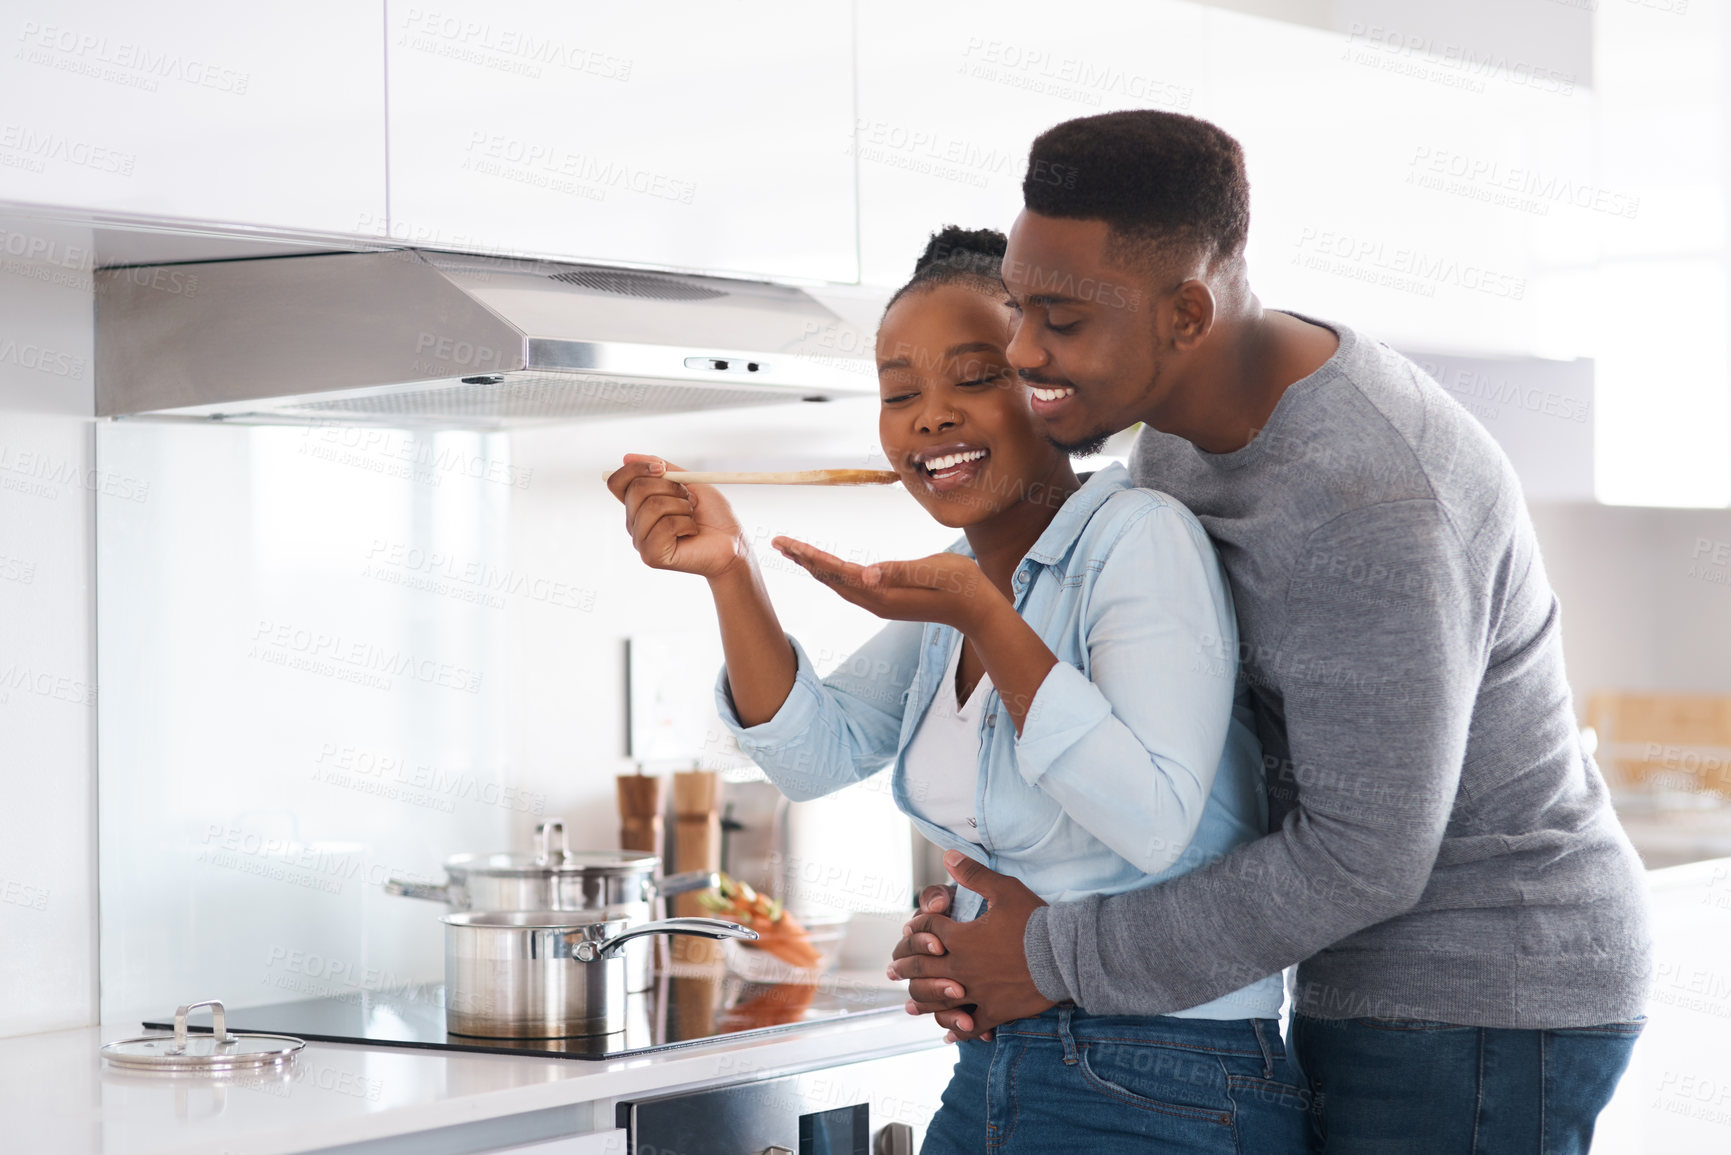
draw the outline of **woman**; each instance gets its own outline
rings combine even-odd
[[[1237,630],[1221,568],[1199,523],[1166,496],[1134,488],[1116,463],[1079,481],[1067,456],[1038,433],[1031,408],[1039,394],[1019,380],[1004,357],[1013,322],[1001,285],[1002,234],[947,229],[933,238],[910,281],[888,304],[877,339],[881,447],[909,493],[938,521],[965,534],[948,552],[914,562],[857,567],[784,537],[774,546],[850,600],[893,622],[821,682],[800,645],[783,633],[736,521],[717,490],[665,481],[666,463],[635,454],[608,480],[646,563],[708,578],[726,651],[717,704],[745,750],[790,798],[811,799],[862,779],[894,762],[893,797],[927,838],[1020,879],[1045,901],[1119,892],[1167,879],[1262,833],[1266,815],[1258,746],[1235,694]],[[1304,1097],[1279,1035],[1280,975],[1271,975],[1207,1005],[1160,1017],[1091,1015],[1069,1003],[999,1027],[992,1041],[966,1041],[923,1150],[929,1153],[1079,1150],[1302,1151]],[[980,898],[958,894],[957,918],[977,916]]]

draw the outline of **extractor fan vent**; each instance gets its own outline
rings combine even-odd
[[[668,301],[688,301],[713,299],[729,296],[726,291],[673,278],[625,270],[590,268],[579,268],[548,275],[550,279],[596,291],[645,299]]]
[[[524,373],[501,380],[302,403],[291,408],[293,412],[365,419],[409,418],[491,422],[658,414],[781,403],[794,399],[787,390],[701,386],[556,374]]]

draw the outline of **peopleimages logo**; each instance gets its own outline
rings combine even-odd
[[[24,693],[73,704],[94,707],[97,700],[97,686],[73,677],[41,670],[15,662],[0,670],[0,705],[9,702],[13,693]]]
[[[526,813],[543,814],[546,806],[546,794],[508,784],[491,777],[480,777],[470,771],[453,769],[356,746],[327,742],[320,747],[311,778],[327,784],[398,800],[414,805],[451,812],[458,801]]]
[[[406,868],[379,861],[368,861],[347,847],[270,836],[230,824],[209,823],[195,861],[331,894],[342,893],[347,882],[359,882],[370,887],[381,887],[390,879],[407,875]]]
[[[484,673],[450,663],[427,659],[369,642],[350,639],[334,633],[261,619],[256,626],[248,656],[270,664],[320,674],[378,689],[390,690],[393,677],[405,677],[420,683],[470,693],[479,693]]]
[[[1485,92],[1487,81],[1497,81],[1549,94],[1568,96],[1575,91],[1575,75],[1511,57],[1497,51],[1481,49],[1421,34],[1355,21],[1351,23],[1345,57],[1352,61],[1474,92]]]
[[[361,576],[497,609],[505,607],[507,596],[587,613],[594,608],[596,591],[547,578],[439,551],[432,551],[398,542],[374,539],[367,553]]]
[[[571,44],[524,29],[518,29],[411,6],[401,24],[404,33],[396,42],[401,46],[456,60],[538,78],[544,65],[618,82],[629,82],[634,60],[584,46]]]
[[[984,188],[996,177],[1019,177],[1020,154],[1012,149],[994,147],[931,129],[907,126],[878,119],[861,117],[856,120],[855,132],[845,151],[862,160],[923,175]]]
[[[29,342],[22,342],[9,338],[0,338],[0,365],[9,364],[55,376],[79,379],[83,378],[87,363],[85,359],[74,354]]]
[[[172,80],[233,95],[246,95],[251,73],[192,56],[73,28],[45,25],[26,19],[17,38],[24,45],[16,58],[58,70],[123,83],[148,91],[157,91],[159,80]]]
[[[1305,226],[1300,232],[1292,263],[1308,269],[1426,296],[1434,296],[1439,285],[1515,301],[1525,299],[1526,279],[1470,261],[1432,253],[1407,245],[1387,243],[1380,238]]]
[[[691,205],[698,187],[695,182],[569,149],[562,141],[546,140],[533,141],[497,133],[472,131],[462,168],[510,179],[513,171],[528,177],[523,183],[545,184],[557,191],[621,189],[646,196]]]
[[[1632,220],[1639,212],[1640,199],[1623,192],[1529,166],[1509,165],[1495,159],[1420,145],[1410,161],[1406,182],[1540,215],[1548,215],[1550,205],[1559,204]]]
[[[397,430],[335,422],[310,424],[304,428],[298,452],[321,460],[425,484],[439,485],[447,474],[522,489],[530,485],[533,469],[513,465],[505,459],[474,451],[467,441],[444,445],[434,438]]]
[[[1518,410],[1577,423],[1585,423],[1591,414],[1587,401],[1553,390],[1542,389],[1467,367],[1446,367],[1434,362],[1418,361],[1419,367],[1451,393],[1477,417],[1494,421],[1502,412]]]
[[[8,166],[39,172],[45,171],[47,162],[57,162],[120,176],[132,176],[137,155],[52,132],[44,132],[16,123],[0,124],[0,151],[15,155],[17,162]]]
[[[88,272],[94,267],[93,251],[90,247],[66,244],[55,238],[0,228],[0,252],[7,256],[53,265],[66,269]]]
[[[1731,586],[1731,542],[1698,537],[1690,557],[1688,575],[1716,585]]]
[[[504,371],[510,358],[510,368],[518,368],[516,356],[521,349],[504,349],[476,344],[472,342],[423,331],[417,337],[416,350],[417,356],[428,356],[452,366],[477,373],[494,373]]]
[[[1181,110],[1188,110],[1195,93],[1190,87],[1127,69],[1053,51],[1045,45],[1029,46],[971,35],[962,53],[963,59],[959,72],[970,77],[1095,107],[1101,106],[1108,97]]]
[[[0,902],[38,911],[46,910],[52,892],[46,887],[32,886],[12,879],[0,878]]]

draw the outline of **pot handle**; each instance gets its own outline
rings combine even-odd
[[[450,903],[449,884],[433,884],[416,882],[391,878],[382,885],[386,894],[445,903]]]
[[[537,865],[546,866],[555,862],[563,864],[570,856],[565,828],[561,818],[551,818],[537,825],[536,832],[538,843]],[[554,856],[554,841],[555,833],[557,838],[557,860]]]
[[[757,940],[758,933],[738,924],[717,919],[694,917],[680,917],[644,923],[602,941],[584,940],[574,945],[571,955],[581,961],[590,962],[618,956],[620,949],[626,942],[641,936],[653,934],[684,934],[716,939]]]
[[[188,1035],[188,1019],[194,1010],[209,1009],[212,1017],[212,1034],[216,1046],[229,1046],[232,1041],[226,1030],[224,1004],[218,1000],[208,1000],[180,1006],[175,1013],[174,1026],[174,1043],[168,1054],[180,1055],[185,1053]]]
[[[718,873],[711,871],[690,871],[666,876],[653,880],[651,885],[655,893],[661,897],[666,897],[716,887],[720,881]]]

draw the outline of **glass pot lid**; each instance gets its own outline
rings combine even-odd
[[[447,860],[443,866],[453,878],[468,876],[540,877],[550,875],[590,875],[606,877],[652,876],[661,863],[657,855],[625,851],[573,851],[569,848],[562,818],[551,818],[536,827],[538,853],[529,855],[505,852],[460,854]]]
[[[283,1035],[227,1032],[223,1004],[215,999],[183,1005],[175,1013],[173,1034],[145,1036],[111,1042],[101,1047],[101,1056],[112,1065],[134,1069],[212,1073],[269,1068],[286,1064],[306,1045],[301,1039]],[[186,1028],[189,1015],[200,1008],[211,1009],[212,1033],[191,1035]]]

